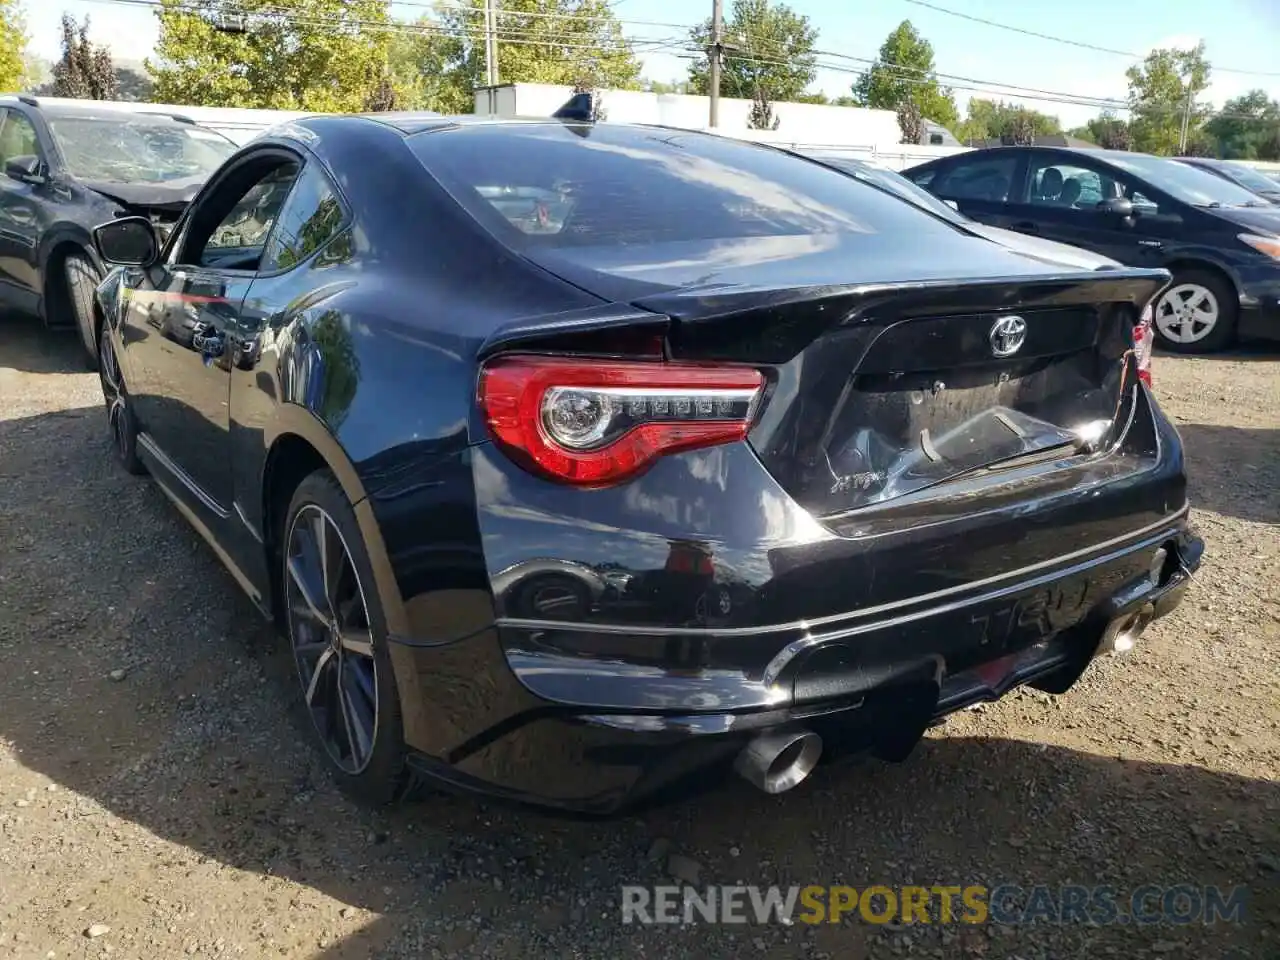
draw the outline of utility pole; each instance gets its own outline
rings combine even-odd
[[[498,58],[498,43],[496,31],[496,16],[495,7],[497,0],[484,0],[485,61],[486,69],[486,84],[491,88],[497,86],[499,81]]]
[[[1193,103],[1193,89],[1188,81],[1188,90],[1182,118],[1180,130],[1179,149],[1180,154],[1185,153],[1186,150]]]
[[[712,129],[718,127],[721,78],[721,68],[723,49],[723,0],[713,0],[711,34],[709,52],[709,92],[710,104],[709,125]]]

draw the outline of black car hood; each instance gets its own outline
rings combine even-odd
[[[181,208],[190,203],[205,182],[204,178],[186,178],[179,180],[155,183],[129,183],[80,180],[83,186],[110,199],[129,206],[171,208]]]
[[[713,239],[639,245],[538,247],[530,244],[522,253],[537,265],[590,292],[616,302],[647,303],[656,297],[736,294],[784,288],[830,286],[865,283],[1046,276],[1082,267],[1046,262],[957,229],[926,234],[818,234],[734,239]]]
[[[1231,222],[1267,236],[1280,236],[1280,206],[1259,206],[1257,207],[1223,207],[1201,208],[1206,212],[1216,215]]]

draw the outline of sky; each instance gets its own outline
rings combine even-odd
[[[819,32],[818,49],[845,57],[873,59],[886,35],[906,18],[934,45],[937,71],[953,84],[962,116],[970,96],[1018,100],[1030,107],[1059,116],[1065,128],[1080,125],[1100,111],[1097,107],[1054,102],[1048,94],[1123,100],[1127,90],[1125,71],[1136,59],[1122,54],[1097,52],[969,21],[907,0],[790,0],[791,8],[808,16]],[[1269,0],[1078,0],[1068,3],[1039,0],[927,0],[935,6],[1055,37],[1132,53],[1139,58],[1155,47],[1191,46],[1203,39],[1214,70],[1206,97],[1219,107],[1225,100],[1257,87],[1280,100],[1280,61],[1273,55],[1280,43],[1280,2]],[[110,47],[116,59],[140,60],[150,54],[157,35],[155,16],[144,7],[97,0],[27,0],[26,9],[32,52],[51,60],[59,54],[59,20],[64,10],[77,18],[90,17],[92,40]],[[710,15],[711,0],[613,0],[613,8],[630,36],[649,40],[683,37],[682,27]],[[645,77],[668,82],[685,77],[689,61],[669,52],[643,53]],[[856,74],[824,68],[814,85],[832,97],[847,93]],[[424,12],[424,0],[392,6],[395,15],[410,19]],[[827,56],[824,61],[844,64],[855,73],[866,64]],[[1019,92],[1003,85],[1036,89],[1042,93]]]

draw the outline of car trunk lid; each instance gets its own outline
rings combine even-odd
[[[1132,331],[1141,308],[1166,277],[1159,271],[1108,271],[1051,276],[898,283],[770,292],[753,303],[742,295],[653,298],[641,304],[673,319],[667,345],[673,358],[766,364],[772,376],[766,404],[748,439],[765,466],[796,501],[821,517],[886,505],[977,475],[1002,480],[1016,468],[1098,453],[1116,436],[1137,377]]]

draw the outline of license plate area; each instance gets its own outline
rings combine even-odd
[[[1051,450],[1069,453],[1102,445],[1115,429],[1124,370],[1120,362],[1103,363],[1093,351],[1081,351],[1070,355],[999,366],[973,367],[934,373],[856,376],[829,424],[824,458],[830,469],[832,493],[843,493],[847,510],[892,500],[984,467],[992,467]]]

